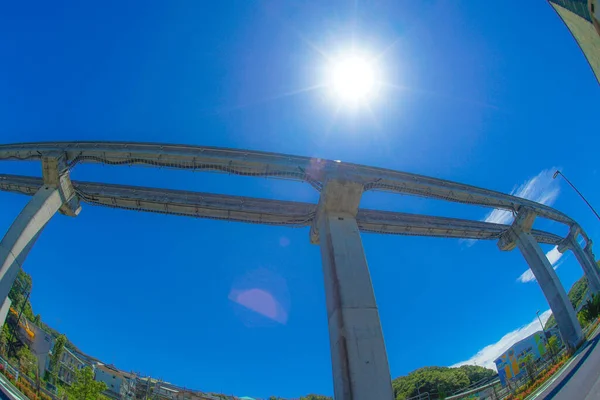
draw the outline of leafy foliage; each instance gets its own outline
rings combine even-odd
[[[584,307],[582,308],[581,313],[584,320],[588,323],[597,319],[600,314],[600,295],[593,295],[591,300],[588,300]]]
[[[574,308],[577,309],[582,301],[588,288],[588,283],[587,278],[584,276],[576,282],[572,286],[568,293],[569,300],[570,300]],[[553,315],[552,314],[544,326],[545,330],[557,324]]]
[[[67,340],[65,335],[60,335],[56,340],[52,350],[52,353],[49,364],[49,368],[52,375],[56,376],[58,373],[58,366],[62,355],[64,351],[65,344]]]
[[[27,295],[32,290],[32,280],[31,276],[22,270],[20,270],[8,296],[11,301],[11,306],[16,310],[20,311],[23,306],[23,314],[27,319],[31,320],[35,317]]]
[[[97,400],[104,397],[100,394],[107,389],[105,382],[94,381],[94,373],[91,367],[87,366],[77,371],[74,382],[67,390],[69,400]]]
[[[529,354],[524,358],[525,368],[530,381],[533,381],[535,374],[535,362],[534,358],[532,354]]]
[[[553,358],[555,359],[557,354],[558,354],[559,349],[558,340],[556,336],[552,336],[548,339],[547,346],[549,351]]]
[[[495,371],[477,366],[462,366],[457,368],[443,367],[427,367],[416,370],[405,376],[394,379],[392,383],[396,399],[400,400],[412,397],[424,392],[435,393],[442,395],[448,395],[458,390],[463,389],[476,382],[482,379],[491,377],[495,375]]]
[[[38,370],[38,361],[36,357],[27,346],[22,346],[16,353],[18,364],[22,373],[24,373],[32,379],[36,379]]]
[[[1,331],[0,332],[0,355],[4,356],[8,356],[6,355],[11,336],[10,331],[9,325],[5,323],[2,327]]]

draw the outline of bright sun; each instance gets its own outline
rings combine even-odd
[[[330,85],[335,96],[340,100],[346,103],[357,103],[369,100],[375,92],[377,88],[377,79],[375,67],[370,63],[368,59],[355,55],[352,55],[341,58],[333,63],[330,72]]]

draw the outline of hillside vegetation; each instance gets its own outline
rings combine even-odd
[[[456,391],[463,389],[483,379],[490,378],[497,374],[495,371],[479,366],[465,365],[457,368],[443,367],[426,367],[415,370],[408,375],[396,378],[392,383],[396,400],[402,400],[427,392],[431,394],[436,393],[445,396],[449,395]]]
[[[584,276],[576,282],[572,286],[568,293],[568,297],[572,304],[575,309],[579,306],[583,299],[588,288],[588,283],[587,278]],[[545,330],[555,325],[556,325],[556,320],[552,314],[544,326]]]
[[[31,305],[28,294],[32,292],[32,279],[30,275],[21,269],[18,274],[17,278],[10,291],[8,296],[11,301],[11,307],[30,321],[36,325],[41,329],[55,338],[59,337],[61,334],[42,321],[42,318],[40,314],[35,314]],[[70,351],[78,350],[74,344],[67,340],[66,346]]]
[[[399,377],[393,380],[392,384],[396,400],[402,400],[415,395],[419,392],[423,393],[427,392],[432,393],[449,394],[467,387],[483,379],[494,376],[496,372],[492,370],[477,366],[462,366],[457,368],[441,367],[426,367],[413,371],[409,375]],[[30,275],[21,270],[9,295],[15,310],[22,312],[25,317],[56,338],[62,335],[44,323],[40,315],[34,313],[27,294],[31,292],[32,286],[32,280]],[[333,400],[333,398],[321,395],[310,394],[299,398],[299,400]],[[76,350],[75,346],[67,340],[64,346],[72,350]],[[284,400],[283,398],[272,396],[268,400]],[[2,338],[6,340],[6,331]]]
[[[398,377],[392,381],[395,398],[397,400],[403,400],[415,396],[419,393],[423,394],[427,392],[431,394],[439,394],[446,396],[469,386],[484,379],[490,378],[496,375],[496,371],[478,366],[467,365],[455,368],[445,367],[426,367],[418,369],[405,376]],[[333,400],[333,398],[320,395],[309,395],[298,400]],[[267,400],[286,400],[279,397],[271,396]]]

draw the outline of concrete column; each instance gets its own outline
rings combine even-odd
[[[595,271],[599,274],[600,274],[600,267],[599,267],[592,249],[593,244],[591,240],[588,239],[587,243],[583,250],[588,259],[593,266]]]
[[[583,250],[578,243],[574,243],[571,248],[580,265],[581,265],[588,280],[589,289],[592,294],[600,292],[600,275],[597,268],[596,264],[589,259]]]
[[[316,224],[313,228],[313,235],[317,235],[320,246],[323,266],[335,396],[335,400],[390,400],[394,398],[386,350],[377,307],[369,271],[363,248],[359,230],[355,217],[363,187],[353,183],[344,184],[332,183],[325,187],[322,195]]]
[[[532,212],[526,210],[519,213],[512,227],[501,238],[498,244],[501,250],[510,250],[516,246],[520,250],[537,280],[546,298],[555,318],[562,337],[567,346],[572,349],[578,347],[584,339],[575,311],[555,271],[537,242],[530,232],[535,216]]]
[[[569,249],[572,250],[577,260],[581,266],[588,281],[588,285],[589,289],[592,294],[600,292],[600,273],[595,262],[591,261],[589,257],[579,244],[577,238],[579,235],[579,228],[572,228],[568,235],[558,246],[558,250],[562,253]]]
[[[44,186],[37,192],[17,217],[5,235],[0,243],[0,302],[4,301],[7,296],[26,257],[39,234],[51,218],[60,208],[63,204],[63,198],[59,189],[55,187],[48,186]]]

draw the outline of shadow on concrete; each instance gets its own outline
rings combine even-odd
[[[544,400],[549,400],[556,396],[560,391],[569,381],[572,377],[579,369],[583,365],[585,361],[593,351],[597,344],[600,339],[600,336],[596,336],[593,340],[586,342],[583,346],[577,353],[581,353],[588,350],[586,354],[578,360],[576,364],[553,390],[544,397]]]

